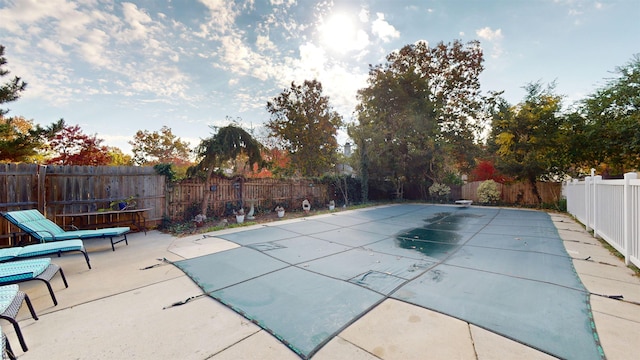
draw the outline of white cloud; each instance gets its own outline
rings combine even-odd
[[[45,39],[40,40],[37,46],[52,55],[57,56],[63,56],[65,53],[62,47],[59,43],[55,42],[50,39],[45,38]]]
[[[132,68],[136,65],[128,65],[129,71],[136,74],[136,79],[131,83],[131,88],[138,92],[149,93],[165,98],[168,101],[172,101],[177,98],[184,99],[188,98],[185,93],[189,81],[188,77],[175,68],[168,66],[163,66],[159,65],[154,68],[141,71]]]
[[[16,38],[27,38],[20,44],[20,53],[29,57],[29,68],[23,68],[21,74],[29,83],[29,90],[24,97],[39,96],[57,106],[85,100],[89,95],[114,93],[129,96],[153,94],[164,102],[173,101],[177,98],[188,101],[196,97],[187,93],[191,80],[178,67],[181,49],[171,45],[174,36],[160,21],[165,21],[174,29],[184,30],[184,26],[161,14],[156,22],[146,10],[128,2],[122,3],[120,8],[102,2],[86,1],[81,2],[56,0],[38,2],[18,0],[9,7],[0,10],[0,18],[11,18],[11,22],[0,21],[0,29],[5,28]],[[100,81],[90,81],[87,71],[100,71],[92,75],[99,77]],[[47,88],[57,90],[46,92]],[[189,38],[181,38],[185,43]],[[92,65],[88,69],[85,64]]]
[[[353,112],[357,103],[357,91],[365,87],[368,76],[365,72],[358,69],[350,69],[341,64],[336,64],[324,72],[320,79],[323,85],[324,92],[329,96],[331,105],[335,107],[338,112],[345,116],[347,116]]]
[[[476,31],[476,35],[482,39],[490,41],[495,41],[500,40],[503,38],[501,29],[493,30],[489,27],[484,27],[484,28],[477,30]]]
[[[504,50],[502,48],[502,44],[501,44],[503,37],[501,29],[493,30],[489,27],[486,27],[476,30],[476,35],[480,38],[492,44],[492,51],[490,56],[495,59],[500,58],[504,54]]]
[[[257,47],[259,51],[276,50],[277,48],[273,42],[269,39],[269,36],[258,35],[256,39],[256,47]]]
[[[288,7],[289,7],[295,4],[296,2],[296,0],[270,0],[271,5],[278,6],[284,5]]]
[[[148,30],[146,25],[152,22],[150,16],[146,13],[138,8],[135,4],[129,3],[123,3],[122,6],[124,18],[125,22],[130,26],[130,30],[126,31],[125,36],[126,41],[130,41],[143,40],[147,38],[149,30]]]
[[[10,4],[14,6],[0,9],[0,28],[4,28],[13,32],[19,31],[22,24],[28,25],[46,18],[59,18],[61,14],[67,13],[71,10],[75,9],[76,5],[72,3],[62,0],[37,1],[23,0],[17,0]]]
[[[232,1],[208,0],[198,0],[209,9],[210,15],[210,19],[209,24],[206,25],[206,32],[202,33],[210,33],[212,29],[213,32],[221,34],[225,33],[233,28],[237,12],[233,10],[234,2]]]
[[[361,22],[365,23],[369,21],[369,12],[368,10],[363,8],[359,13],[358,17]]]
[[[377,19],[373,21],[372,26],[372,33],[380,38],[384,42],[390,42],[394,38],[400,38],[400,33],[395,28],[386,21],[383,13],[376,13]]]
[[[310,43],[307,43],[300,46],[299,50],[300,52],[300,57],[298,66],[303,72],[311,75],[312,76],[305,75],[304,78],[299,78],[298,81],[314,78],[318,78],[320,74],[324,69],[325,64],[327,60],[325,50]]]
[[[103,67],[108,67],[111,65],[111,61],[108,56],[105,56],[106,51],[110,38],[104,31],[98,29],[94,29],[85,35],[85,41],[79,44],[78,50],[85,61],[96,66]]]

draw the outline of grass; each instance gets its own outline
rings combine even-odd
[[[617,251],[616,249],[603,239],[596,237],[597,240],[601,243],[603,247],[607,249],[610,253],[623,262],[625,261],[625,259],[624,255]],[[633,264],[627,265],[627,267],[633,271],[635,276],[640,278],[640,268],[639,268]]]

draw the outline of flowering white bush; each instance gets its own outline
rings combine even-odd
[[[451,191],[451,189],[448,185],[435,182],[434,183],[433,185],[429,187],[429,192],[432,197],[443,198],[449,195]]]
[[[481,203],[494,203],[499,201],[501,197],[500,189],[499,191],[498,187],[498,183],[493,180],[486,180],[479,185],[477,191],[478,198]]]

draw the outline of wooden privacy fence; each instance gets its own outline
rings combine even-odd
[[[109,207],[110,202],[134,196],[139,208],[149,208],[145,216],[152,224],[162,218],[165,208],[165,176],[157,175],[152,167],[106,166],[48,166],[33,164],[0,164],[0,211],[8,211],[26,209],[38,209],[49,219],[56,221],[56,215],[74,213],[92,212]],[[3,220],[0,235],[4,235],[16,230],[11,228],[7,222]]]
[[[38,209],[48,218],[60,224],[59,215],[66,214],[87,213],[109,208],[111,202],[131,197],[135,198],[137,208],[149,208],[145,215],[150,226],[159,223],[165,215],[173,220],[183,220],[187,210],[195,205],[197,210],[205,195],[209,197],[209,206],[217,217],[225,215],[229,206],[236,206],[241,203],[247,211],[251,204],[269,209],[279,204],[289,209],[299,209],[304,198],[310,200],[314,207],[323,206],[328,203],[328,189],[327,185],[304,179],[237,179],[213,178],[206,183],[195,180],[187,180],[168,186],[165,182],[165,176],[156,174],[153,167],[114,166],[48,166],[33,164],[0,164],[0,211],[8,211],[24,209]],[[6,221],[2,221],[0,235],[6,235],[15,230]]]
[[[497,184],[501,194],[501,203],[510,204],[533,205],[538,205],[538,199],[534,194],[530,184],[525,181],[506,185],[498,183]],[[555,203],[559,201],[561,197],[562,183],[541,182],[537,182],[537,188],[543,203]],[[477,191],[478,187],[484,181],[478,181],[465,184],[462,187],[461,199],[474,200],[474,202],[479,202]]]
[[[208,206],[216,216],[223,216],[228,215],[229,206],[234,208],[242,204],[244,209],[248,210],[251,204],[262,208],[271,209],[279,204],[288,209],[301,209],[302,202],[306,197],[315,207],[322,206],[328,202],[328,187],[324,184],[317,183],[312,180],[300,179],[251,179],[237,178],[233,179],[221,178],[212,178],[206,183],[195,180],[186,180],[168,187],[167,192],[167,214],[174,220],[179,219],[190,213],[190,209],[198,210],[204,197],[208,195]]]

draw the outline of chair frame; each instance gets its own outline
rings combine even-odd
[[[80,230],[66,231],[54,222],[48,219],[41,213],[38,210],[32,209],[30,210],[21,210],[4,212],[0,212],[0,214],[12,224],[19,228],[27,234],[41,242],[63,241],[64,240],[78,239],[82,240],[98,238],[109,238],[111,243],[112,251],[115,251],[115,244],[122,242],[128,245],[127,233],[130,231],[130,227],[111,228],[107,228],[92,230]],[[41,228],[34,229],[28,225],[28,222],[37,222]],[[29,221],[20,221],[14,217],[17,215],[20,216],[30,217]],[[113,240],[122,235],[122,239]],[[52,230],[59,231],[55,234]],[[117,229],[117,233],[112,232]]]
[[[39,319],[27,294],[19,290],[18,291],[12,302],[3,313],[0,314],[0,318],[9,321],[13,326],[23,351],[25,352],[29,350],[28,349],[19,325],[17,321],[16,322],[16,317],[24,301],[26,303],[33,319],[37,321]],[[9,345],[6,349],[10,350]]]
[[[68,288],[68,284],[62,268],[56,264],[50,263],[46,269],[38,275],[34,277],[25,279],[7,281],[5,282],[0,282],[0,285],[5,285],[16,284],[30,281],[34,280],[38,280],[44,282],[47,287],[55,307],[56,306],[59,305],[56,298],[52,287],[49,281],[57,274],[55,273],[60,273],[61,277],[66,288]]]
[[[91,269],[90,259],[86,250],[83,244],[80,249],[61,250],[67,247],[78,247],[70,244],[81,240],[62,240],[54,243],[59,247],[56,249],[51,249],[35,250],[33,255],[29,255],[25,256],[18,252],[18,254],[12,257],[8,257],[7,259],[0,260],[0,263],[40,257],[47,257],[51,255],[57,255],[57,257],[61,257],[63,253],[69,252],[73,252],[77,251],[82,253],[89,269]],[[12,247],[15,248],[20,248],[29,251],[38,246],[45,243],[27,245],[20,247]],[[49,242],[48,245],[54,244],[53,242]],[[0,249],[0,257],[2,257],[1,254],[2,249]]]
[[[3,331],[0,335],[0,341],[2,341],[4,345],[4,352],[0,355],[3,360],[5,359],[16,360],[16,359],[15,355],[14,355],[9,341]]]

